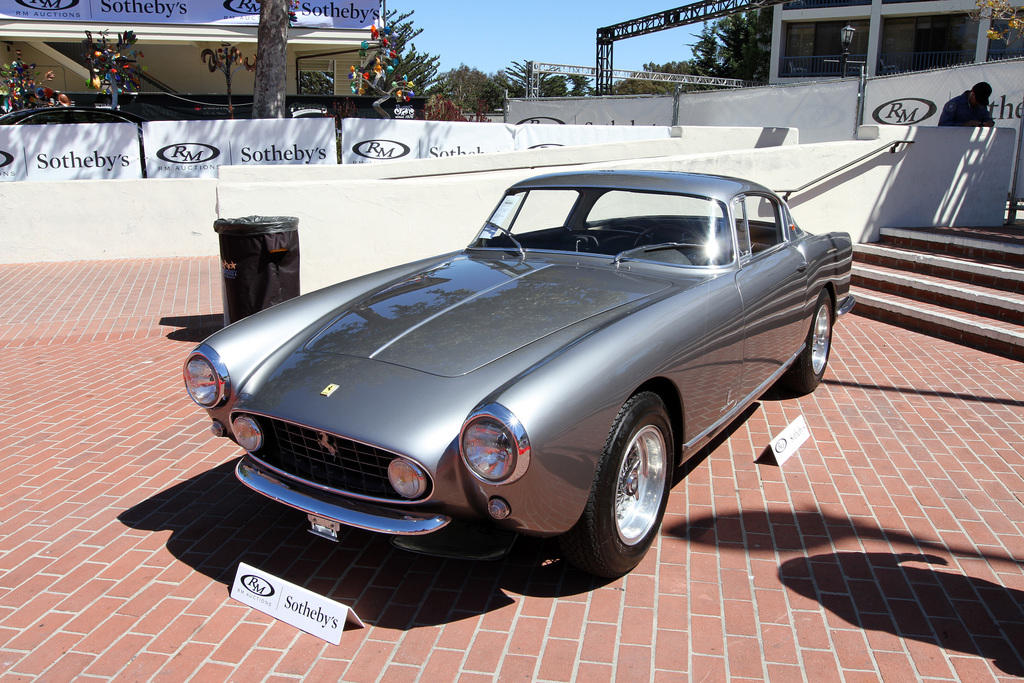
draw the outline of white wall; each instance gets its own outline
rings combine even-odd
[[[396,263],[460,248],[468,243],[510,183],[540,173],[579,168],[643,168],[705,172],[746,177],[780,191],[791,190],[905,137],[915,142],[895,153],[884,151],[791,198],[794,215],[803,228],[812,232],[839,230],[850,232],[857,241],[875,240],[881,227],[1000,225],[1003,221],[1015,136],[1011,129],[950,129],[884,126],[863,128],[861,140],[757,148],[762,140],[792,141],[792,132],[762,129],[684,128],[672,139],[349,166],[222,167],[220,180],[175,180],[31,182],[0,183],[0,200],[5,208],[4,226],[0,233],[0,263],[218,254],[213,220],[251,215],[289,215],[299,217],[303,293]]]
[[[5,207],[0,231],[0,263],[14,263],[159,257],[198,256],[218,253],[218,242],[212,226],[217,217],[217,179],[21,181],[0,183],[0,206]]]

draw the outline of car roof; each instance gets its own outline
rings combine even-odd
[[[99,113],[99,118],[119,119],[128,122],[138,123],[145,122],[145,118],[130,112],[99,107],[71,106],[56,106],[54,107],[40,107],[9,112],[0,116],[0,125],[8,125],[20,123],[23,119],[31,117],[36,114],[58,112],[83,112],[89,114]]]
[[[547,174],[527,179],[514,184],[509,190],[549,188],[582,188],[619,189],[682,193],[721,199],[727,199],[746,192],[759,192],[774,194],[770,189],[751,181],[733,177],[672,171],[598,170]]]

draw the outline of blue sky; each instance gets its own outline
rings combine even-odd
[[[596,29],[689,4],[684,0],[587,0],[519,0],[515,2],[495,2],[491,0],[387,0],[387,10],[402,13],[413,10],[412,22],[424,31],[413,42],[419,52],[440,56],[442,73],[464,64],[491,75],[515,61],[525,62],[530,60],[576,66],[596,66]],[[647,62],[663,63],[688,59],[702,26],[695,24],[615,42],[613,50],[613,66],[617,69],[639,70]]]

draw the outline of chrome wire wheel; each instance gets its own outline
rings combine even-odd
[[[830,314],[827,306],[823,305],[817,309],[812,336],[812,369],[815,375],[820,375],[823,371],[828,358],[832,327]]]
[[[616,528],[620,541],[626,545],[633,545],[646,538],[650,530],[660,522],[663,498],[666,494],[667,459],[668,455],[664,434],[654,425],[645,425],[632,439],[620,464],[616,487],[614,511]]]

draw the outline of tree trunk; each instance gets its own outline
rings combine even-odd
[[[289,25],[289,0],[261,0],[256,61],[253,118],[285,118],[287,51],[287,40]]]

